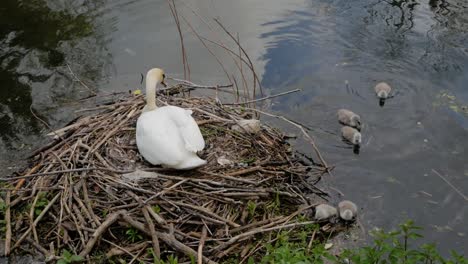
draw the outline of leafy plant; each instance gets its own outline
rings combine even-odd
[[[260,262],[264,264],[270,263],[274,264],[279,263],[283,264],[290,263],[298,264],[319,263],[324,263],[324,259],[335,259],[328,252],[325,248],[323,244],[319,244],[314,247],[311,252],[307,252],[307,242],[303,238],[299,243],[290,242],[290,238],[287,232],[282,232],[277,235],[275,244],[266,245],[266,250],[267,252]],[[254,261],[255,259],[249,259],[249,263],[259,263]]]
[[[147,252],[153,259],[153,263],[156,264],[178,264],[178,258],[172,255],[169,255],[166,261],[159,259],[155,254],[153,249],[149,249]],[[191,262],[192,264],[196,263],[195,258],[193,257],[191,257]]]
[[[167,264],[178,264],[178,258],[173,256],[174,255],[170,255],[168,258],[168,260]]]
[[[44,209],[47,205],[49,201],[48,201],[46,197],[46,193],[45,192],[41,192],[39,195],[38,199],[35,205],[34,210],[35,216],[39,216],[40,214]]]
[[[69,250],[64,249],[62,252],[62,254],[61,259],[57,261],[57,264],[68,264],[73,263],[80,262],[84,260],[84,258],[78,255],[73,254],[68,251]]]
[[[281,204],[280,199],[279,192],[276,192],[275,195],[274,200],[266,204],[266,208],[265,206],[266,211],[269,211],[274,212],[278,211]]]
[[[1,214],[5,214],[5,212],[7,208],[7,206],[5,202],[4,201],[0,201],[0,212]]]
[[[255,202],[250,200],[249,200],[247,204],[247,210],[249,214],[249,217],[253,218],[255,214],[255,211],[257,206]]]
[[[408,221],[399,225],[399,229],[395,231],[386,232],[380,229],[373,230],[371,234],[375,240],[370,245],[355,249],[348,249],[338,256],[331,255],[325,248],[323,244],[317,242],[310,252],[307,251],[306,242],[307,238],[305,229],[295,235],[300,238],[298,243],[291,242],[287,233],[283,232],[278,234],[275,244],[266,245],[266,253],[258,262],[253,258],[249,259],[249,263],[320,263],[327,263],[370,264],[390,263],[401,264],[399,263],[408,264],[424,263],[437,264],[468,264],[468,259],[452,250],[450,258],[442,257],[434,244],[424,244],[418,247],[414,247],[414,242],[422,237],[418,232],[421,228],[414,225],[414,221]]]
[[[6,220],[0,220],[0,233],[3,234],[7,233],[6,232]],[[4,235],[0,236],[0,238],[3,238],[3,236]]]
[[[143,238],[139,231],[134,228],[129,228],[128,230],[127,228],[126,234],[128,238],[128,239],[132,241],[132,243],[136,241],[142,240]]]
[[[155,213],[159,214],[157,213],[160,213],[161,209],[158,205],[154,205],[153,207],[152,205],[152,209]]]
[[[240,161],[240,163],[244,163],[249,165],[255,162],[256,160],[256,158],[254,157],[251,157],[244,159]]]

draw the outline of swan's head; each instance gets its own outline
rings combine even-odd
[[[353,139],[352,143],[355,145],[360,145],[361,141],[361,133],[357,132],[353,134]]]
[[[146,77],[148,83],[149,80],[155,80],[165,87],[167,86],[165,82],[164,83],[165,77],[165,73],[163,69],[158,68],[154,68],[150,70],[149,70]]]
[[[388,97],[388,93],[387,91],[382,89],[383,90],[378,91],[378,94],[377,94],[379,98],[384,99],[386,99]]]
[[[360,116],[358,115],[353,115],[351,118],[350,125],[357,128],[359,130],[361,130],[361,123]]]
[[[347,209],[340,212],[340,217],[345,220],[349,221],[353,219],[354,216],[352,211],[349,209]]]

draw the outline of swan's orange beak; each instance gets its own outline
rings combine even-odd
[[[166,88],[167,86],[167,84],[163,81],[160,82],[162,86]]]

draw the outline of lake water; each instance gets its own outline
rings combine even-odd
[[[180,11],[197,31],[207,37],[227,39],[211,18],[219,18],[230,31],[237,33],[246,51],[250,54],[266,93],[273,94],[299,88],[303,91],[274,99],[269,106],[270,111],[287,116],[312,128],[312,133],[328,163],[335,166],[332,177],[326,177],[327,184],[343,194],[362,208],[360,221],[366,231],[375,227],[392,228],[409,217],[425,228],[426,241],[435,241],[444,253],[452,249],[468,255],[468,202],[461,196],[468,195],[468,4],[465,0],[395,0],[379,1],[357,0],[234,0],[176,1]],[[54,128],[64,125],[75,117],[74,111],[85,105],[80,99],[92,95],[140,88],[140,74],[155,66],[164,67],[169,76],[183,77],[179,37],[167,0],[3,0],[0,9],[0,163],[2,176],[8,175],[22,165],[27,154],[45,141],[44,136],[48,131],[45,123]],[[181,20],[193,81],[206,84],[228,82],[216,61],[191,32],[190,28]],[[338,108],[348,108],[361,115],[363,122],[363,144],[358,156],[341,141],[336,115]],[[380,108],[372,87],[379,81],[387,81],[394,89],[396,95]],[[190,9],[194,10],[218,31],[215,35]],[[216,53],[223,62],[232,59],[218,49]],[[311,153],[310,148],[304,145],[300,149]],[[227,71],[236,69],[228,64]],[[86,88],[76,78],[86,83]]]

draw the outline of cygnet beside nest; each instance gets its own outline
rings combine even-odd
[[[357,209],[358,211],[356,204],[348,200],[343,200],[345,201],[342,201],[338,204],[339,212],[340,217],[344,220],[349,221],[353,220],[356,217],[357,213]]]
[[[315,219],[318,220],[324,220],[332,217],[337,215],[337,209],[334,207],[327,204],[320,204],[315,207]]]

